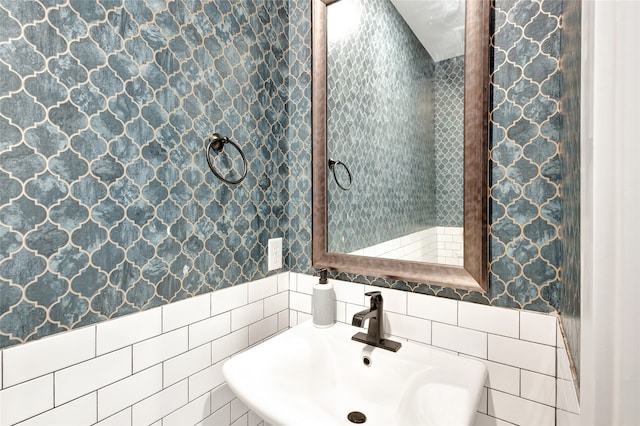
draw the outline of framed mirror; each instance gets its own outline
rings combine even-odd
[[[313,186],[313,267],[365,275],[481,291],[487,290],[487,207],[489,44],[489,0],[462,0],[464,26],[449,25],[454,31],[431,31],[440,37],[427,48],[420,28],[441,28],[435,21],[439,16],[450,17],[458,2],[447,0],[313,0],[312,92]],[[439,129],[436,106],[438,70],[446,67],[457,67],[463,80],[453,83],[460,88],[459,113],[445,112],[443,116],[460,120]],[[443,166],[435,157],[437,133],[453,134],[452,126],[459,126],[459,168]],[[458,256],[439,256],[437,252],[441,235],[459,232],[462,243]],[[453,227],[438,224],[438,196],[457,205]],[[438,174],[448,175],[463,188],[436,196]],[[417,24],[404,19],[399,11],[408,4],[416,8],[404,15],[418,16],[420,7],[432,8],[427,18]],[[419,250],[414,250],[418,237],[421,241]]]

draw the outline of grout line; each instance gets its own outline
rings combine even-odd
[[[190,377],[191,377],[195,374],[196,374],[205,370],[211,366],[211,364],[209,361],[209,365],[195,373],[190,375],[185,378],[187,387],[187,402],[185,406],[191,403],[192,402],[190,398]],[[210,358],[211,360],[211,348],[209,351]],[[195,401],[198,398],[194,398]]]
[[[162,381],[162,387],[161,391],[165,389],[165,362],[168,360],[164,360],[159,364],[162,371],[161,375],[162,377],[161,383]]]
[[[523,370],[521,369],[520,368],[518,374],[519,382],[518,396],[521,397],[522,397],[522,390],[523,376],[522,374]]]
[[[486,360],[489,360],[489,333],[486,333]]]
[[[190,350],[191,346],[190,339],[191,335],[190,330],[190,326],[196,323],[190,323],[180,328],[186,328],[187,338],[187,352]]]
[[[96,422],[98,422],[99,410],[98,394],[98,390],[95,390],[96,399],[95,400],[95,407],[96,411],[95,412],[95,416]]]

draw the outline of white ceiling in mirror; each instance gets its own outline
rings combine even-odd
[[[464,33],[465,11],[465,0],[391,0],[392,3],[405,20],[414,33],[429,53],[433,60],[437,62],[464,54]]]
[[[362,13],[362,7],[360,3],[356,1],[340,1],[331,5],[327,10],[327,40],[329,44],[347,39],[358,30]]]

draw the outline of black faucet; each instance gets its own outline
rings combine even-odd
[[[352,338],[353,340],[396,352],[400,349],[401,343],[389,340],[384,338],[384,322],[383,299],[380,291],[372,291],[364,294],[370,297],[370,309],[361,311],[355,314],[352,321],[352,326],[362,327],[365,321],[369,320],[368,330],[367,334],[360,332],[356,333]]]

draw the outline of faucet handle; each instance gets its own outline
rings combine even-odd
[[[370,302],[370,308],[371,310],[376,309],[380,306],[381,308],[383,299],[380,291],[373,291],[365,293],[365,296],[369,296],[371,297]]]

